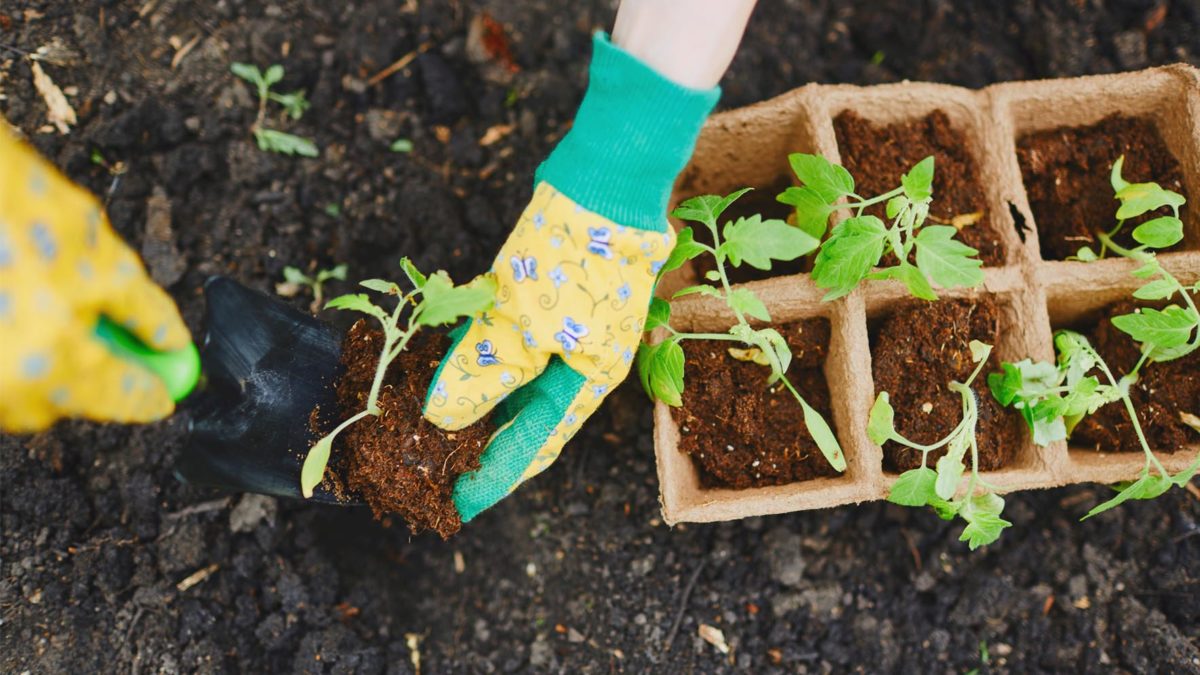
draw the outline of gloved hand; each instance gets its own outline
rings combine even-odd
[[[702,124],[719,96],[719,89],[692,90],[673,83],[609,41],[606,35],[596,34],[589,86],[571,130],[536,172],[534,196],[492,266],[498,288],[494,309],[475,317],[455,334],[454,344],[434,375],[424,412],[427,420],[449,431],[468,426],[496,408],[497,431],[481,458],[481,468],[458,479],[453,497],[464,523],[554,462],[565,443],[628,373],[638,346],[658,270],[673,249],[674,235],[665,217],[672,184],[690,156]]]
[[[31,148],[17,140],[0,119],[0,429],[14,433],[42,430],[63,416],[120,422],[147,422],[169,415],[175,406],[163,382],[141,366],[119,357],[96,333],[102,316],[125,328],[150,347],[164,351],[190,347],[190,335],[170,297],[150,280],[137,256],[113,232],[98,202],[85,190],[71,183]]]

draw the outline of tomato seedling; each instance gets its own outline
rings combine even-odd
[[[313,276],[306,275],[298,268],[291,266],[285,266],[282,272],[286,282],[293,285],[293,289],[289,295],[294,295],[296,289],[303,287],[309,287],[313,294],[313,300],[309,308],[314,314],[322,305],[324,285],[328,280],[345,280],[348,269],[347,264],[339,264],[330,269],[321,269]]]
[[[318,149],[310,140],[265,126],[265,122],[268,102],[273,101],[279,104],[291,119],[298,120],[310,106],[302,89],[285,94],[272,91],[271,87],[281,81],[284,75],[284,68],[277,64],[272,65],[263,72],[256,65],[236,62],[231,65],[231,72],[255,86],[259,101],[256,118],[251,130],[260,149],[287,155],[299,155],[307,157],[316,157],[319,153]]]
[[[952,381],[948,385],[951,390],[960,394],[962,401],[962,420],[944,439],[928,445],[916,443],[904,437],[894,427],[894,411],[890,404],[888,392],[880,392],[870,411],[867,431],[871,441],[879,445],[892,441],[922,452],[922,466],[902,473],[888,495],[888,501],[899,505],[917,507],[930,505],[940,517],[948,521],[959,515],[967,524],[960,537],[972,550],[994,542],[1011,523],[1000,517],[1004,506],[1004,499],[995,493],[996,487],[980,477],[976,429],[978,421],[978,401],[971,387],[990,355],[992,346],[973,339],[969,345],[975,368],[965,382]],[[960,482],[967,468],[964,461],[970,449],[970,474],[966,490],[958,497]],[[928,465],[928,454],[943,447],[947,450],[932,469]]]
[[[684,387],[685,356],[680,343],[685,340],[709,340],[728,341],[745,345],[749,350],[730,349],[731,356],[756,362],[769,368],[768,386],[780,383],[790,392],[801,406],[806,427],[825,458],[838,472],[846,469],[844,454],[833,432],[820,413],[810,406],[785,375],[793,356],[783,336],[773,328],[753,328],[746,317],[769,323],[771,317],[764,303],[749,289],[731,287],[726,266],[749,265],[761,270],[770,270],[772,261],[791,261],[818,248],[819,239],[779,219],[764,219],[758,215],[728,221],[719,229],[718,222],[723,212],[750,188],[745,188],[727,196],[707,195],[686,200],[673,211],[674,217],[703,224],[711,232],[712,246],[694,240],[692,227],[685,227],[679,232],[677,245],[659,272],[660,276],[703,254],[712,255],[716,268],[707,275],[711,281],[719,281],[721,286],[697,285],[679,290],[673,298],[699,293],[719,299],[727,305],[737,320],[727,333],[682,333],[670,327],[670,304],[658,297],[652,300],[645,328],[648,332],[662,326],[669,335],[656,345],[641,344],[637,354],[637,369],[643,386],[651,397],[673,406],[681,406]]]
[[[829,290],[823,299],[829,301],[846,295],[865,279],[899,279],[913,296],[927,300],[938,299],[932,284],[945,288],[978,286],[984,281],[982,262],[976,257],[979,252],[956,239],[957,228],[949,225],[926,225],[933,194],[934,158],[930,155],[901,177],[901,186],[873,198],[864,198],[855,193],[855,180],[848,171],[818,155],[796,153],[788,156],[791,167],[804,186],[788,188],[777,197],[778,201],[795,207],[795,225],[819,241],[825,234],[829,217],[837,211],[851,211],[852,215],[833,228],[821,246],[815,260],[812,276],[819,288]],[[866,208],[885,202],[885,213],[891,224],[887,225],[877,216],[864,214]],[[894,254],[897,262],[894,266],[876,269],[888,252]]]
[[[406,258],[402,258],[400,265],[413,289],[405,294],[397,283],[380,279],[371,279],[360,282],[365,288],[397,298],[396,307],[390,312],[372,303],[366,294],[347,294],[332,299],[324,307],[357,311],[376,318],[383,328],[384,340],[372,385],[365,408],[342,422],[331,432],[317,441],[307,454],[301,472],[301,488],[305,498],[311,497],[313,490],[322,480],[331,452],[333,442],[339,433],[365,417],[381,415],[378,400],[388,366],[405,348],[412,337],[421,327],[444,325],[489,309],[493,303],[496,290],[495,281],[487,275],[462,286],[455,286],[444,270],[427,277]],[[401,328],[402,315],[406,324]],[[405,309],[411,306],[411,311],[405,313]]]

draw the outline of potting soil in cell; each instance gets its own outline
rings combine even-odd
[[[425,329],[414,336],[407,347],[390,365],[378,402],[383,414],[360,420],[340,435],[334,453],[344,455],[338,473],[348,492],[364,499],[378,519],[394,513],[403,517],[414,533],[429,529],[446,538],[461,529],[461,519],[450,497],[458,475],[479,468],[479,458],[493,430],[487,419],[456,432],[447,432],[424,420],[421,412],[432,377],[450,342],[446,335]],[[343,343],[343,364],[347,370],[337,387],[342,420],[365,408],[383,341],[383,334],[360,319],[350,330]]]
[[[698,340],[682,342],[686,358],[683,406],[671,409],[680,429],[680,448],[697,463],[704,486],[740,488],[783,484],[837,474],[820,452],[804,424],[802,408],[789,391],[779,383],[767,387],[770,369],[760,364],[736,359],[729,352],[731,342]],[[777,327],[792,349],[794,359],[788,370],[789,378],[808,403],[825,417],[832,427],[829,391],[822,368],[829,344],[830,324],[825,318],[800,321]]]
[[[872,362],[876,393],[887,391],[895,413],[895,429],[914,443],[929,444],[941,440],[962,421],[962,397],[947,386],[952,381],[965,382],[975,367],[969,346],[972,339],[996,346],[1003,328],[999,309],[992,299],[985,297],[972,300],[943,300],[910,305],[892,314],[875,327],[872,337]],[[981,470],[994,470],[1008,465],[1023,442],[1023,422],[1014,411],[1002,407],[991,395],[986,382],[987,373],[1000,370],[1000,360],[994,348],[988,362],[972,384],[978,403],[978,420],[976,432]],[[883,445],[885,469],[892,471],[903,471],[921,466],[921,452],[889,441]],[[929,466],[946,452],[944,448],[930,453]]]
[[[856,192],[866,198],[882,194],[899,186],[901,176],[930,154],[936,159],[929,223],[952,224],[957,217],[962,225],[957,238],[977,250],[985,266],[999,266],[1005,263],[1005,252],[992,215],[988,212],[986,194],[980,180],[977,161],[963,130],[954,127],[946,114],[939,109],[920,119],[898,124],[877,125],[848,109],[833,119],[842,164],[856,179]],[[868,213],[886,220],[884,203],[867,209]]]
[[[1200,416],[1200,350],[1184,357],[1160,363],[1148,362],[1139,372],[1138,379],[1130,388],[1130,396],[1138,415],[1139,422],[1148,442],[1155,451],[1174,452],[1200,441],[1200,434],[1186,425],[1180,415],[1185,412]],[[1073,445],[1090,446],[1109,451],[1143,452],[1127,410],[1120,402],[1114,402],[1085,417],[1073,431],[1071,439]],[[1117,377],[1130,371],[1142,356],[1138,345],[1127,335],[1112,324],[1111,317],[1129,313],[1139,306],[1131,302],[1122,302],[1108,308],[1096,324],[1087,333],[1087,337]],[[1106,383],[1105,377],[1097,370],[1092,373]]]
[[[1092,126],[1052,129],[1029,134],[1019,139],[1017,153],[1025,188],[1036,224],[1043,260],[1060,260],[1076,255],[1081,246],[1089,246],[1098,251],[1097,231],[1110,231],[1116,224],[1115,213],[1119,204],[1114,198],[1110,180],[1111,168],[1116,159],[1125,155],[1122,176],[1128,182],[1157,182],[1164,188],[1187,195],[1180,166],[1151,120],[1113,115]],[[1128,221],[1115,239],[1121,246],[1135,245],[1130,233],[1137,224],[1171,211],[1165,208]]]

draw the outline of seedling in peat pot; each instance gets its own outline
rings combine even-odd
[[[769,270],[773,261],[785,262],[801,257],[817,248],[819,239],[778,219],[763,219],[758,215],[726,222],[722,230],[717,224],[721,214],[736,200],[747,192],[748,188],[723,197],[712,195],[699,196],[684,202],[673,211],[674,217],[704,224],[711,233],[713,244],[709,246],[695,240],[690,226],[680,230],[675,248],[660,270],[660,276],[705,253],[713,256],[716,268],[708,273],[709,281],[720,281],[720,287],[697,285],[677,291],[674,298],[699,293],[717,298],[728,306],[736,318],[736,324],[726,333],[681,333],[670,326],[670,304],[659,298],[652,300],[645,328],[648,332],[661,326],[670,333],[660,344],[640,344],[637,356],[637,368],[642,384],[651,397],[673,406],[683,405],[685,355],[680,343],[684,340],[714,340],[740,343],[750,349],[730,348],[731,356],[756,362],[770,369],[766,385],[782,383],[800,404],[808,431],[828,462],[839,472],[846,469],[844,454],[833,432],[820,413],[809,405],[785,375],[793,356],[783,336],[773,328],[753,328],[746,317],[769,323],[771,317],[763,302],[749,289],[731,287],[727,272],[727,264],[737,267],[744,263],[761,270]]]
[[[256,65],[235,62],[231,66],[231,72],[255,86],[259,100],[256,118],[251,130],[260,149],[288,155],[299,155],[307,157],[316,157],[319,153],[317,147],[307,139],[264,126],[268,101],[273,101],[282,106],[289,117],[297,121],[310,106],[302,89],[286,94],[271,91],[272,86],[282,80],[284,73],[283,67],[277,64],[271,66],[263,73]]]
[[[919,162],[901,178],[901,186],[881,195],[865,199],[854,192],[855,180],[848,171],[818,155],[798,153],[789,156],[789,163],[804,186],[787,188],[776,200],[794,206],[796,226],[817,240],[824,237],[830,215],[840,210],[852,211],[853,215],[833,228],[816,257],[812,275],[818,286],[829,291],[823,299],[827,301],[849,294],[863,279],[897,279],[903,282],[913,296],[927,300],[937,300],[932,283],[944,288],[979,286],[983,281],[982,262],[976,257],[979,252],[956,239],[957,228],[949,225],[926,225],[933,193],[934,158],[930,156]],[[866,208],[886,201],[885,214],[891,221],[890,227],[876,216],[863,214]],[[890,251],[898,262],[894,266],[873,270]],[[910,261],[915,249],[915,265]]]
[[[455,286],[447,274],[442,270],[428,277],[420,271],[405,257],[400,264],[413,289],[405,294],[397,283],[379,279],[371,279],[360,282],[363,287],[398,298],[391,313],[371,302],[366,294],[346,294],[330,300],[324,307],[358,311],[376,318],[383,328],[384,342],[365,409],[348,418],[316,443],[308,452],[301,471],[301,487],[304,497],[311,497],[314,488],[321,482],[337,435],[358,421],[382,413],[377,403],[388,367],[405,348],[412,337],[421,327],[445,325],[486,310],[492,306],[496,290],[495,281],[486,275],[462,286]],[[402,316],[406,318],[406,324],[401,328]],[[411,305],[411,312],[403,311]]]
[[[345,280],[347,273],[347,265],[339,264],[330,269],[324,269],[318,270],[315,276],[308,276],[296,267],[286,266],[283,270],[283,275],[286,282],[293,285],[293,288],[307,287],[312,290],[313,298],[310,309],[314,313],[321,307],[323,298],[323,288],[325,283],[330,280]],[[293,295],[294,291],[288,295]]]
[[[870,412],[867,432],[871,440],[878,445],[893,441],[922,452],[922,466],[902,473],[889,493],[888,501],[905,506],[931,506],[941,518],[948,520],[958,515],[968,523],[960,537],[972,550],[996,541],[1004,528],[1012,524],[1001,518],[1005,500],[994,492],[996,488],[981,477],[978,470],[979,457],[976,430],[978,419],[978,402],[971,386],[991,353],[992,346],[973,339],[970,344],[972,359],[977,365],[965,383],[950,382],[948,387],[962,397],[962,420],[946,437],[932,444],[922,445],[906,439],[894,427],[894,411],[890,404],[888,392],[880,392]],[[966,468],[964,461],[968,448],[971,452],[970,476],[965,492],[955,497]],[[944,447],[947,451],[936,463],[936,469],[927,467],[928,454]]]
[[[1138,480],[1116,486],[1119,494],[1089,511],[1085,519],[1132,499],[1153,499],[1174,485],[1185,486],[1200,467],[1200,454],[1192,464],[1172,477],[1159,461],[1148,444],[1129,391],[1146,362],[1165,362],[1180,358],[1200,348],[1200,312],[1192,295],[1200,291],[1200,283],[1187,287],[1160,265],[1154,250],[1173,246],[1184,238],[1177,208],[1185,203],[1184,198],[1153,183],[1129,184],[1121,178],[1122,156],[1113,166],[1111,181],[1117,199],[1122,203],[1117,211],[1118,227],[1099,236],[1102,243],[1101,257],[1108,249],[1142,264],[1132,274],[1148,281],[1133,293],[1135,298],[1152,301],[1168,301],[1179,295],[1184,305],[1170,304],[1161,309],[1146,308],[1112,318],[1113,325],[1140,343],[1142,356],[1131,371],[1118,379],[1085,337],[1071,331],[1059,331],[1055,337],[1058,364],[1022,362],[1002,364],[1003,372],[989,375],[989,385],[996,399],[1019,410],[1033,431],[1034,441],[1041,445],[1067,438],[1081,419],[1109,403],[1122,401],[1147,460]],[[1156,218],[1139,225],[1131,235],[1140,244],[1129,250],[1111,240],[1127,220],[1163,206],[1170,206],[1175,215]],[[1088,261],[1100,258],[1087,247],[1081,249],[1077,259]],[[1107,384],[1087,374],[1095,369],[1105,376]]]

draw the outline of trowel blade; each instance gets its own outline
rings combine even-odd
[[[176,466],[176,476],[190,484],[279,496],[300,497],[300,472],[304,456],[318,437],[310,429],[310,417],[316,409],[323,415],[336,415],[335,385],[339,372],[341,336],[332,327],[277,300],[224,277],[213,277],[205,284],[206,310],[201,356],[204,378],[200,390],[186,402],[192,413],[188,440]],[[312,499],[323,503],[343,503],[319,485]]]

